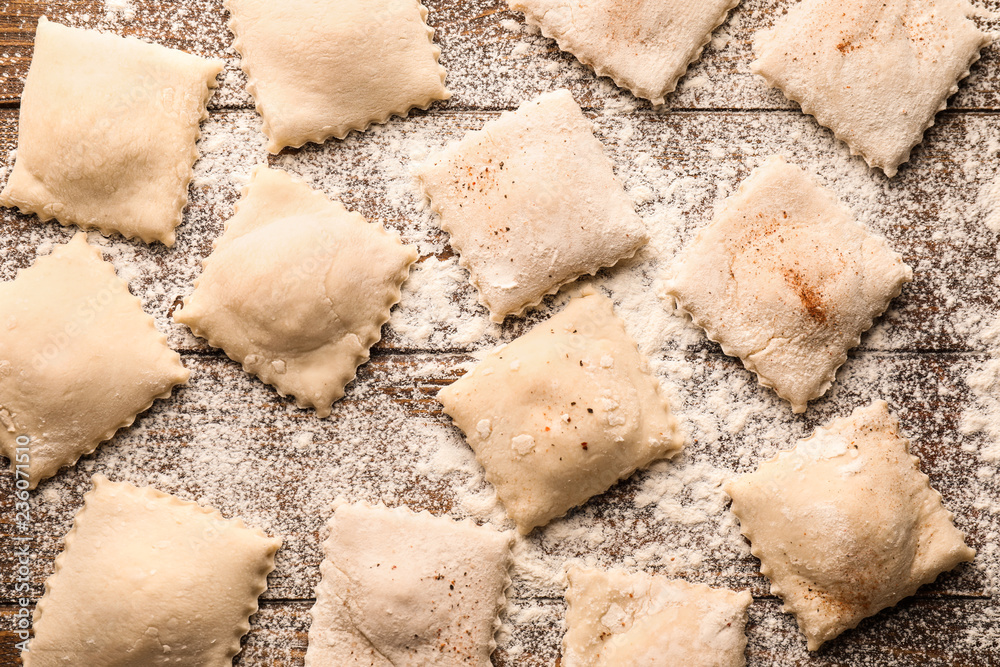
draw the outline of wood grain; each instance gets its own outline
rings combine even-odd
[[[973,474],[982,461],[957,428],[972,397],[964,379],[989,357],[988,345],[971,334],[977,318],[991,319],[998,310],[997,235],[984,227],[982,198],[998,167],[995,124],[1000,107],[1000,47],[992,45],[895,180],[871,173],[825,130],[749,73],[753,33],[771,23],[793,0],[744,0],[661,111],[632,100],[538,35],[518,28],[523,19],[500,0],[425,0],[449,76],[453,100],[346,140],[267,156],[219,0],[132,0],[134,18],[109,17],[102,2],[91,0],[28,0],[0,4],[0,166],[8,170],[16,143],[19,100],[38,16],[125,34],[227,61],[204,133],[188,211],[173,249],[111,239],[105,249],[194,375],[191,382],[78,464],[43,483],[34,499],[32,594],[38,597],[94,472],[192,498],[286,538],[237,665],[302,665],[328,507],[339,494],[465,516],[464,495],[488,490],[478,473],[434,467],[439,452],[461,452],[465,446],[433,395],[466,370],[479,349],[510,340],[549,315],[549,308],[491,331],[475,342],[413,336],[405,299],[329,421],[297,408],[171,321],[172,308],[186,295],[239,195],[240,174],[263,161],[298,174],[370,219],[384,223],[421,248],[421,264],[452,260],[451,248],[408,184],[414,146],[438,148],[539,92],[563,85],[584,106],[628,190],[652,189],[638,208],[650,225],[676,226],[678,240],[638,259],[656,274],[711,216],[712,207],[768,156],[780,152],[816,175],[850,206],[861,223],[885,236],[917,271],[916,279],[851,355],[831,393],[798,418],[735,362],[706,340],[667,340],[657,359],[693,372],[686,382],[663,376],[681,416],[697,413],[735,378],[745,382],[729,403],[752,406],[751,415],[721,416],[714,437],[691,442],[683,459],[638,474],[526,540],[524,558],[552,570],[569,558],[590,557],[605,566],[628,564],[642,550],[663,551],[656,572],[754,592],[747,655],[749,665],[974,666],[1000,664],[1000,615],[983,560],[961,567],[810,657],[790,617],[783,615],[725,509],[690,525],[672,523],[637,501],[656,479],[691,465],[709,465],[742,474],[760,463],[740,452],[743,439],[773,437],[774,449],[784,448],[825,421],[874,398],[886,398],[898,412],[923,466],[973,546],[987,554],[1000,529],[1000,517],[984,504],[996,485]],[[506,629],[516,641],[501,641],[493,660],[498,667],[558,665],[564,608],[559,585],[516,576]],[[65,241],[76,231],[4,210],[0,215],[0,278],[10,280],[48,245]],[[16,665],[14,617],[12,477],[0,477],[0,666]],[[470,286],[456,283],[449,297],[463,318],[485,318]],[[702,550],[701,563],[669,561],[681,546]],[[600,530],[608,539],[596,546],[572,529]],[[629,267],[600,272],[594,282],[609,281]],[[997,18],[976,17],[983,28],[1000,29]],[[522,618],[516,610],[529,605],[545,612]],[[982,0],[978,7],[1000,11],[1000,0]],[[236,175],[229,180],[212,177],[221,167]],[[673,183],[696,181],[677,196]],[[685,496],[678,501],[697,510],[699,500]],[[747,423],[728,432],[727,418]],[[630,328],[644,326],[623,313]]]
[[[683,243],[710,220],[712,207],[722,193],[734,191],[754,166],[773,154],[782,154],[811,172],[845,200],[860,222],[886,237],[916,271],[914,283],[907,285],[879,325],[863,338],[860,350],[937,351],[983,350],[981,342],[970,340],[964,325],[971,314],[998,310],[1000,298],[990,279],[995,273],[995,235],[984,226],[980,199],[996,173],[998,162],[992,155],[973,164],[970,175],[956,156],[973,156],[994,132],[996,116],[983,112],[944,113],[895,180],[873,174],[868,189],[856,193],[847,186],[868,169],[828,133],[797,112],[696,112],[661,115],[651,112],[634,113],[634,138],[623,142],[600,114],[590,114],[626,186],[640,186],[643,176],[632,166],[637,155],[648,155],[662,189],[639,212],[648,213],[660,205],[671,206],[680,217]],[[401,232],[405,241],[431,248],[421,260],[452,257],[447,237],[421,207],[416,193],[408,193],[400,205],[393,204],[392,190],[411,189],[409,176],[371,179],[373,155],[409,166],[413,161],[397,143],[403,132],[442,146],[496,116],[493,112],[445,112],[391,123],[385,131],[269,157],[260,146],[233,159],[233,170],[246,175],[254,163],[268,160],[333,193],[351,209]],[[188,294],[200,270],[199,262],[177,263],[176,256],[206,258],[239,196],[239,186],[232,182],[196,184],[191,189],[189,208],[174,248],[121,244],[122,264],[134,266],[133,290],[142,296],[144,287],[166,283],[166,293],[150,293],[143,306],[157,317],[174,348],[204,352],[207,348],[167,317],[179,298]],[[0,274],[5,280],[32,263],[44,243],[67,241],[76,231],[4,210],[3,238],[9,238]],[[219,136],[245,132],[251,140],[260,140],[257,117],[250,111],[218,111],[204,128],[203,146]],[[16,112],[0,110],[0,167],[12,167],[9,155],[16,146]],[[696,197],[682,202],[671,201],[666,191],[671,182],[698,174]],[[376,349],[401,351],[427,348],[398,334],[390,324]],[[544,308],[524,320],[509,318],[499,336],[508,341],[548,315]],[[470,285],[459,285],[452,295],[472,317],[485,314]],[[801,140],[806,133],[821,143],[817,153]],[[651,257],[664,270],[673,256]],[[453,345],[438,345],[440,351],[462,351]],[[757,128],[752,136],[744,137],[747,124]],[[693,349],[719,349],[704,342]],[[202,159],[216,165],[215,154]]]
[[[568,87],[584,107],[604,106],[608,100],[609,79],[599,79],[571,56],[559,51],[554,41],[514,27],[523,24],[523,15],[509,10],[504,0],[425,0],[430,11],[429,22],[442,49],[442,63],[449,72],[448,85],[453,92],[452,100],[435,108],[453,110],[496,110],[514,107],[523,100],[555,87]],[[106,20],[105,4],[98,0],[16,0],[8,2],[0,16],[0,65],[5,73],[0,82],[0,102],[16,106],[30,62],[34,30],[38,17],[46,14],[50,19],[79,22],[82,16],[90,17],[86,23],[206,57],[225,59],[228,63],[214,108],[246,108],[251,106],[233,49],[222,0],[196,0],[172,3],[143,0],[132,3],[135,13],[133,20]],[[768,27],[795,0],[743,0],[706,48],[700,61],[692,66],[667,104],[672,109],[787,109],[797,107],[750,73],[753,37],[758,30]],[[1000,106],[1000,74],[996,65],[1000,57],[1000,46],[993,44],[986,49],[950,105],[952,109],[992,109]],[[988,13],[1000,10],[1000,0],[977,0],[974,4],[982,10],[976,20],[984,30],[997,30],[1000,20]],[[617,97],[627,99],[627,92]]]
[[[461,439],[432,396],[461,373],[469,355],[378,354],[361,369],[346,398],[337,404],[328,426],[243,372],[238,365],[217,354],[184,353],[184,362],[192,372],[192,382],[140,417],[135,426],[47,483],[35,504],[34,591],[38,595],[95,471],[138,484],[151,483],[159,489],[218,507],[285,538],[265,599],[309,599],[318,580],[319,546],[328,506],[342,493],[357,493],[357,486],[370,489],[367,501],[377,502],[387,486],[370,486],[361,481],[371,469],[392,477],[393,502],[438,513],[460,511],[455,472],[437,473],[424,462],[430,447],[463,447]],[[983,548],[999,525],[981,533],[976,487],[961,476],[975,465],[975,454],[958,449],[954,420],[963,403],[962,379],[984,355],[863,352],[855,356],[842,371],[834,395],[822,400],[797,424],[805,433],[842,412],[842,405],[857,405],[881,396],[891,401],[914,441],[913,449],[975,547]],[[549,564],[590,555],[608,563],[622,562],[629,554],[661,544],[668,550],[673,525],[635,507],[635,498],[651,473],[639,473],[555,523],[583,521],[616,536],[596,548],[583,537],[550,542],[540,530],[531,539],[534,557]],[[767,585],[758,572],[756,560],[741,550],[742,539],[735,534],[729,545],[705,556],[701,566],[674,568],[671,574],[766,595]],[[964,566],[923,590],[921,595],[983,597],[983,573],[974,566]],[[731,357],[678,353],[710,372],[745,373]],[[704,544],[720,533],[732,532],[721,514],[697,530],[685,529],[685,537]],[[746,468],[736,448],[722,443],[712,455],[715,464],[738,472]],[[11,478],[4,475],[0,495],[5,540],[11,539]],[[897,392],[897,388],[915,386],[914,378],[936,377],[934,396]],[[0,582],[0,602],[14,599],[12,581]],[[11,550],[0,553],[0,568],[12,572]],[[295,443],[303,430],[315,435],[306,448]],[[434,443],[412,443],[413,427]],[[773,400],[765,389],[753,387],[758,400]],[[867,379],[875,368],[882,377],[874,387]],[[558,586],[542,591],[552,598],[559,594]],[[358,435],[362,434],[364,451],[357,453]],[[296,510],[305,505],[316,509],[309,514]],[[229,458],[232,464],[220,464],[215,457]],[[777,448],[788,448],[790,442],[775,442]],[[694,392],[687,400],[705,400]],[[330,480],[318,491],[320,479]],[[430,363],[436,374],[426,374]]]
[[[747,664],[778,665],[793,667],[849,667],[890,663],[936,667],[993,667],[996,663],[990,651],[1000,639],[996,625],[969,623],[968,619],[984,616],[988,605],[982,601],[970,600],[959,607],[947,601],[913,598],[862,623],[859,628],[848,632],[840,642],[815,654],[807,654],[800,641],[797,630],[789,617],[780,614],[778,600],[767,598],[758,600],[751,607],[751,617],[748,628]],[[244,667],[283,667],[302,663],[305,655],[311,600],[297,601],[265,602],[252,620],[254,630],[244,638],[242,651],[233,664]],[[541,601],[545,613],[530,621],[518,624],[511,630],[528,650],[511,655],[501,646],[493,656],[496,667],[542,667],[557,664],[562,633],[557,628],[566,608],[560,599]],[[15,607],[0,606],[0,664],[16,665],[17,654],[11,649],[17,638],[8,630],[14,620]],[[754,629],[767,623],[770,641],[765,646],[756,639],[761,635]]]

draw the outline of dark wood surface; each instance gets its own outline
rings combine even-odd
[[[703,463],[742,474],[760,463],[741,452],[741,438],[779,431],[774,448],[784,448],[819,424],[875,397],[888,399],[914,441],[914,450],[980,557],[811,655],[738,537],[718,547],[728,509],[701,526],[672,525],[635,501],[647,482],[666,472],[662,465],[618,485],[561,520],[603,529],[607,539],[596,546],[584,539],[549,539],[539,530],[527,539],[531,557],[550,569],[569,558],[594,557],[604,565],[622,564],[643,548],[687,544],[702,551],[702,565],[673,568],[671,575],[754,592],[747,655],[749,665],[1000,665],[1000,603],[991,595],[997,555],[1000,520],[984,501],[1000,502],[996,480],[979,475],[978,437],[959,434],[961,414],[975,401],[964,379],[990,357],[991,349],[974,334],[976,314],[991,322],[998,313],[997,235],[984,226],[983,192],[998,170],[1000,48],[992,45],[896,179],[870,174],[863,193],[850,190],[863,166],[829,135],[749,72],[751,37],[791,3],[785,0],[745,0],[661,111],[638,101],[627,138],[607,111],[628,100],[545,39],[511,29],[522,20],[499,0],[426,0],[454,98],[375,132],[265,158],[256,117],[234,54],[221,0],[132,0],[134,18],[108,20],[103,1],[0,2],[0,166],[9,167],[17,139],[18,102],[38,16],[129,34],[228,62],[201,141],[204,158],[246,173],[260,159],[306,176],[369,218],[393,227],[422,248],[421,263],[452,258],[446,238],[412,199],[398,203],[399,173],[383,174],[372,160],[403,153],[398,140],[413,135],[434,149],[541,91],[567,86],[590,116],[626,184],[637,180],[634,156],[648,154],[653,169],[696,182],[681,199],[660,191],[640,212],[650,220],[660,204],[685,220],[678,233],[685,238],[709,219],[713,204],[766,156],[783,152],[849,201],[859,220],[886,237],[916,271],[916,278],[853,353],[830,394],[797,418],[711,342],[668,340],[653,356],[697,369],[675,398],[680,417],[702,411],[716,379],[747,376],[747,385],[736,398],[760,407],[742,432],[694,442],[680,465]],[[40,486],[34,501],[32,593],[37,598],[94,471],[192,498],[283,536],[286,541],[236,665],[302,665],[328,504],[340,493],[463,517],[463,477],[429,469],[436,443],[413,441],[428,432],[459,446],[461,442],[433,395],[464,371],[476,351],[512,338],[551,313],[549,308],[509,323],[475,343],[457,344],[448,335],[415,340],[393,322],[329,421],[300,410],[168,319],[177,299],[187,293],[239,193],[234,183],[195,179],[188,211],[174,249],[110,239],[107,250],[192,372],[192,380],[90,456]],[[515,575],[511,607],[538,607],[531,618],[510,614],[511,639],[503,640],[494,658],[497,665],[557,665],[564,609],[559,586]],[[42,245],[67,240],[74,231],[4,210],[0,224],[0,278],[7,280],[34,261]],[[0,666],[18,664],[14,628],[12,476],[6,472],[0,485]],[[462,284],[452,296],[464,318],[486,318],[471,288]],[[247,151],[208,151],[215,137],[246,136]],[[977,2],[977,7],[1000,12],[1000,0]],[[978,17],[984,29],[1000,29],[1000,20]]]

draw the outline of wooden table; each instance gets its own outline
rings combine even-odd
[[[633,477],[525,541],[512,593],[509,629],[495,655],[496,665],[557,665],[564,607],[555,573],[568,558],[589,557],[606,566],[635,564],[635,553],[665,553],[653,570],[753,593],[747,655],[749,665],[1000,665],[1000,602],[989,594],[998,572],[1000,478],[978,452],[985,439],[957,431],[964,411],[977,405],[964,379],[992,355],[975,333],[974,315],[991,322],[997,314],[997,236],[984,225],[981,194],[998,170],[1000,47],[991,47],[899,175],[890,181],[865,169],[841,144],[749,72],[751,35],[773,21],[792,0],[745,0],[659,112],[599,79],[544,38],[517,29],[522,17],[506,10],[504,0],[426,0],[454,95],[450,101],[363,135],[267,157],[219,0],[131,0],[134,16],[109,17],[103,3],[91,0],[9,1],[0,8],[0,163],[9,168],[16,143],[19,97],[38,16],[139,37],[228,62],[205,131],[189,209],[174,249],[111,238],[104,248],[192,371],[192,381],[82,462],[42,484],[34,497],[32,593],[37,599],[94,472],[192,498],[286,538],[237,664],[301,666],[329,503],[338,495],[460,516],[469,516],[468,491],[489,492],[473,466],[442,470],[434,451],[458,452],[462,442],[434,399],[436,390],[464,372],[476,351],[513,338],[552,312],[551,307],[464,344],[440,321],[430,335],[415,335],[406,298],[329,421],[300,410],[171,321],[168,314],[194,281],[238,194],[237,181],[219,174],[244,174],[262,160],[302,175],[364,216],[397,229],[421,250],[422,277],[454,262],[446,238],[422,209],[404,171],[420,147],[435,149],[540,92],[567,86],[591,117],[627,188],[649,191],[638,209],[651,225],[674,225],[679,246],[710,219],[711,208],[768,155],[782,152],[848,201],[860,221],[889,239],[916,271],[916,279],[852,354],[831,394],[796,417],[735,362],[699,335],[667,336],[651,353],[693,435],[685,458]],[[680,487],[677,501],[697,519],[666,522],[646,496],[660,478],[681,479],[692,465],[746,473],[761,461],[743,449],[750,441],[784,449],[822,423],[876,398],[887,398],[898,413],[926,472],[980,555],[974,565],[964,566],[811,655],[734,530],[727,510]],[[74,231],[5,210],[0,231],[0,277],[7,280],[33,262],[40,248],[67,241]],[[3,473],[0,486],[0,665],[18,665],[14,634],[12,476]],[[450,306],[466,326],[486,318],[470,287],[455,281]],[[711,422],[695,419],[721,390],[733,411]],[[651,250],[639,257],[654,270],[671,260]],[[668,558],[689,548],[700,554],[700,563]],[[1000,0],[976,0],[979,8],[1000,11]],[[633,331],[650,325],[622,312]],[[1000,27],[996,18],[978,17],[988,30]],[[616,271],[602,271],[596,282],[613,281]]]

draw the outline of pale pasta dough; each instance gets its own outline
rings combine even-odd
[[[459,256],[493,321],[500,322],[508,315],[519,315],[567,283],[632,256],[649,239],[645,227],[619,182],[590,124],[568,91],[558,90],[522,104],[516,112],[507,112],[448,148],[417,169],[415,173]]]
[[[0,196],[0,204],[38,215],[43,222],[55,218],[59,223],[142,240],[172,245],[187,202],[201,120],[207,117],[206,105],[223,64],[141,41],[53,24],[42,17],[37,28],[33,58],[21,100],[18,145],[14,168]]]
[[[752,598],[748,591],[736,592],[643,573],[630,574],[620,570],[604,571],[573,567],[568,572],[566,631],[563,643],[563,667],[660,667],[666,665],[690,667],[744,667],[747,639],[744,631]]]
[[[958,81],[967,76],[979,53],[992,40],[968,18],[975,9],[965,0],[804,0],[791,8],[773,27],[756,35],[754,46],[756,57],[751,69],[783,93],[850,147],[853,155],[861,155],[870,166],[880,168],[891,178],[934,121],[935,114],[946,107],[947,99],[958,90]]]
[[[274,568],[274,555],[282,543],[236,519],[226,519],[217,511],[152,489],[112,482],[98,475],[65,540],[65,549],[55,560],[55,571],[45,584],[45,594],[36,607],[33,624],[35,636],[22,656],[25,667],[61,667],[67,665],[94,667],[148,667],[160,665],[197,665],[201,667],[229,667],[240,648],[240,638],[250,630],[249,617],[258,610],[257,599],[267,588],[266,578]]]
[[[524,535],[578,505],[656,459],[673,456],[683,445],[675,420],[659,391],[659,382],[645,370],[647,365],[606,297],[591,293],[571,300],[564,310],[513,342],[490,354],[471,372],[437,394],[446,412],[463,432],[513,521]]]
[[[325,558],[321,564],[322,580],[317,589],[305,667],[490,667],[501,608],[505,605],[512,534],[428,514],[416,514],[405,508],[389,509],[364,505],[339,505],[329,523],[330,534],[325,543]]]
[[[670,270],[664,291],[729,355],[736,356],[766,385],[791,404],[795,413],[806,411],[808,402],[823,395],[834,381],[837,369],[847,360],[847,353],[912,278],[912,271],[882,238],[871,235],[835,197],[798,168],[772,157],[743,183],[737,194],[725,202],[710,225],[703,230]]]
[[[225,5],[232,15],[230,27],[235,36],[234,46],[242,57],[242,67],[249,77],[248,88],[256,101],[272,154],[287,146],[299,147],[308,142],[322,143],[331,137],[342,139],[352,130],[365,131],[372,123],[384,123],[393,115],[405,116],[412,108],[426,109],[434,102],[451,97],[444,85],[445,71],[437,62],[441,51],[433,42],[433,30],[426,25],[427,10],[418,0],[253,0],[226,0]]]
[[[244,369],[284,394],[294,396],[299,407],[314,407],[320,417],[330,416],[333,403],[344,395],[345,386],[354,379],[357,367],[369,360],[369,350],[381,337],[381,326],[389,320],[391,307],[400,300],[400,288],[417,256],[415,248],[402,245],[398,235],[366,220],[281,171],[257,167],[212,254],[204,261],[204,272],[173,318],[243,365]]]
[[[817,429],[813,435],[725,487],[753,554],[761,560],[761,572],[771,580],[771,592],[784,600],[783,611],[794,613],[811,651],[856,625],[862,620],[908,597],[942,573],[974,558],[976,552],[964,544],[964,535],[952,524],[952,518],[909,450],[909,441],[899,435],[898,422],[882,400]]]
[[[618,85],[658,106],[664,104],[666,95],[674,90],[677,82],[691,64],[697,60],[715,28],[722,24],[729,10],[739,4],[736,0],[506,0],[512,10],[523,12],[528,23],[539,27],[544,35],[556,40],[561,50],[571,53],[584,64],[592,67],[598,76],[608,76]]]
[[[96,249],[88,245],[86,233],[78,233],[68,244],[56,246],[51,255],[38,258],[33,266],[20,271],[15,280],[0,284],[0,453],[9,458],[19,479],[26,474],[31,487],[92,451],[122,428],[132,424],[137,414],[148,409],[156,398],[168,398],[174,386],[187,382],[189,375],[178,355],[167,346],[165,336],[156,330],[153,319],[142,311],[141,304]]]

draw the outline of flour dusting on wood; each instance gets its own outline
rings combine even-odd
[[[1000,164],[995,114],[943,113],[911,161],[892,182],[870,170],[824,130],[749,73],[750,36],[791,2],[747,0],[735,11],[659,113],[589,71],[504,8],[503,0],[427,1],[454,100],[341,140],[269,157],[229,36],[221,0],[197,0],[155,5],[135,0],[60,5],[50,18],[172,45],[227,61],[200,143],[190,203],[175,249],[89,235],[116,267],[192,371],[192,382],[78,464],[43,484],[36,496],[36,597],[94,473],[161,489],[217,508],[286,539],[238,665],[300,664],[326,520],[337,497],[399,505],[511,528],[470,449],[433,399],[437,389],[471,369],[487,350],[512,340],[562,307],[574,285],[547,299],[527,317],[493,325],[412,179],[412,167],[434,152],[540,92],[568,86],[583,107],[650,232],[651,242],[632,259],[584,280],[611,297],[674,406],[689,443],[679,458],[655,464],[516,543],[515,581],[496,658],[499,665],[554,665],[562,635],[564,567],[571,564],[644,570],[753,593],[747,664],[905,665],[883,649],[886,636],[907,649],[942,656],[937,664],[987,664],[1000,641],[1000,328],[996,321],[1000,277],[994,179]],[[722,485],[808,435],[819,425],[880,397],[890,402],[926,471],[979,555],[975,562],[942,576],[915,599],[874,617],[811,659],[792,619],[781,612],[729,509]],[[917,276],[854,351],[829,394],[798,416],[659,296],[665,269],[756,166],[774,154],[783,154],[836,194],[868,228],[904,254]],[[189,294],[255,163],[284,169],[416,245],[421,255],[374,353],[327,421],[298,409],[169,318],[178,299]],[[1,278],[8,280],[74,231],[3,211]],[[953,108],[998,106],[995,46],[952,103]],[[16,110],[0,111],[0,156],[15,149]],[[983,26],[995,29],[997,17],[983,14]]]

